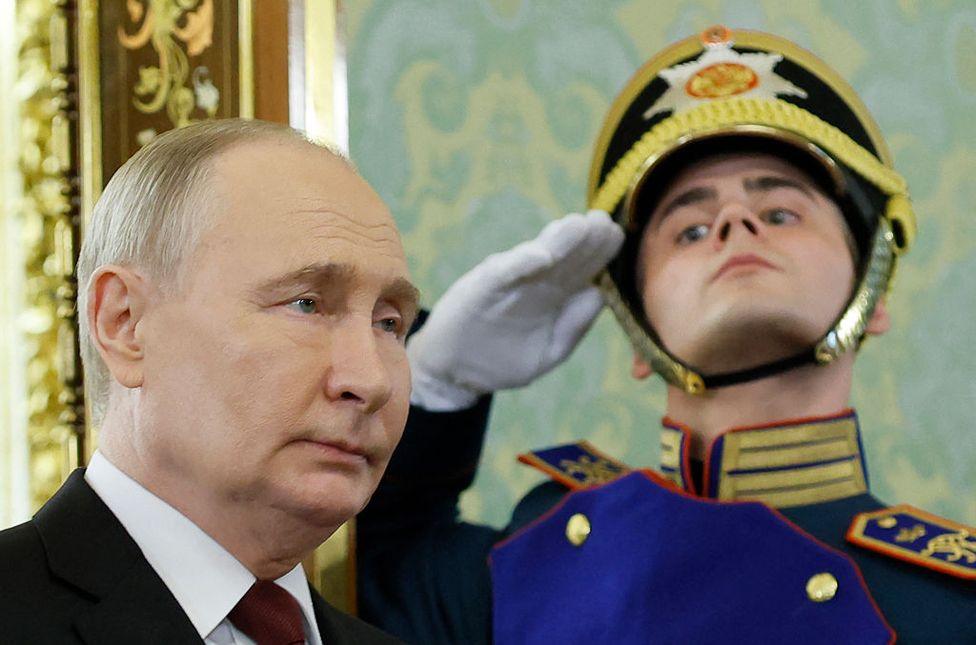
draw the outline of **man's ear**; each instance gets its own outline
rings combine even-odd
[[[138,273],[129,268],[116,265],[105,265],[98,268],[89,282],[87,314],[92,340],[112,376],[126,388],[141,387],[143,380],[143,339],[140,333],[140,324],[148,302],[148,282]]]
[[[632,369],[632,377],[638,380],[643,380],[649,377],[653,372],[651,366],[637,354],[635,353],[633,358]]]
[[[866,330],[867,334],[874,335],[882,335],[890,329],[890,316],[884,299],[881,299],[877,304],[867,325]]]

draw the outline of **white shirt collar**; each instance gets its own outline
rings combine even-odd
[[[202,638],[206,638],[222,621],[256,580],[249,570],[193,522],[124,473],[96,450],[85,472],[86,481],[114,514],[139,547],[147,560],[173,594]],[[275,582],[294,596],[302,609],[308,645],[320,645],[321,641],[305,574],[300,564]]]

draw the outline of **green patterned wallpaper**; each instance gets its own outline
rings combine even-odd
[[[781,34],[814,51],[848,78],[874,113],[912,190],[921,224],[918,244],[900,267],[891,304],[895,326],[886,337],[868,344],[860,357],[853,397],[860,413],[874,492],[891,503],[906,502],[976,525],[976,424],[970,415],[976,401],[976,351],[972,346],[976,308],[976,126],[976,4],[970,0],[807,0],[592,1],[564,0],[358,0],[347,4],[351,153],[365,176],[391,206],[402,230],[412,270],[429,307],[457,277],[487,255],[533,236],[547,221],[584,208],[584,188],[592,140],[615,93],[642,61],[665,45],[716,22]],[[635,382],[629,377],[630,349],[609,314],[605,313],[568,363],[527,389],[498,395],[477,484],[461,499],[465,518],[504,525],[515,501],[542,476],[514,460],[520,451],[587,437],[605,451],[635,465],[657,464],[658,423],[663,409],[664,389],[659,381]]]

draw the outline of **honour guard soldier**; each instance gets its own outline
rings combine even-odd
[[[824,63],[786,40],[766,34],[715,27],[670,47],[641,67],[612,105],[596,144],[587,195],[591,212],[554,221],[534,240],[485,261],[450,288],[408,345],[415,387],[409,427],[381,487],[359,520],[360,600],[364,616],[410,641],[421,643],[676,642],[976,642],[976,531],[907,506],[886,507],[871,495],[857,416],[849,406],[853,364],[859,344],[888,328],[885,300],[897,259],[912,246],[916,228],[906,183],[896,171],[876,125],[850,87]],[[491,392],[526,384],[563,361],[606,301],[635,346],[634,376],[661,375],[668,389],[660,471],[633,470],[584,442],[530,452],[519,458],[552,476],[519,502],[509,526],[499,531],[458,521],[457,496],[471,483],[479,458]]]

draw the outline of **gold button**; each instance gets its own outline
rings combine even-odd
[[[835,577],[831,573],[824,572],[816,574],[810,578],[806,586],[806,589],[809,599],[815,602],[825,602],[830,600],[835,597],[838,587],[838,583]]]
[[[581,546],[589,537],[591,530],[591,526],[587,517],[579,512],[570,517],[567,523],[565,533],[569,542],[575,546]]]
[[[889,516],[878,519],[877,524],[882,528],[889,529],[895,527],[897,524],[897,519],[892,516]]]

